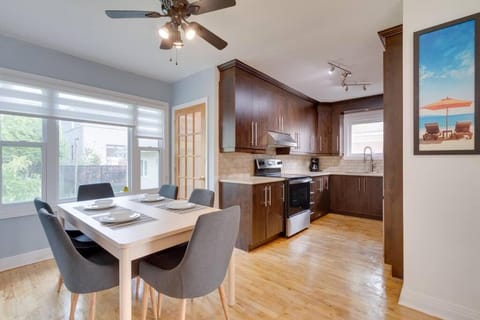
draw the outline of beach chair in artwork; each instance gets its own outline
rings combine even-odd
[[[473,134],[470,130],[471,125],[471,121],[457,121],[455,125],[454,137],[457,139],[463,138],[464,137],[467,139],[471,139],[473,135]]]
[[[439,127],[438,123],[434,122],[436,123],[425,123],[425,127],[426,131],[424,135],[423,134],[423,139],[424,141],[429,140],[437,140],[440,136],[441,138],[442,134],[439,128]]]

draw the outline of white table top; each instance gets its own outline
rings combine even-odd
[[[147,215],[156,219],[156,220],[113,229],[105,225],[94,219],[92,215],[110,211],[108,210],[89,211],[89,215],[77,209],[86,205],[93,204],[93,201],[89,201],[65,203],[58,205],[65,213],[65,219],[70,223],[77,227],[95,240],[105,240],[117,248],[126,248],[147,243],[169,237],[175,234],[192,230],[197,220],[200,215],[219,210],[214,208],[203,208],[199,210],[190,211],[183,213],[178,213],[159,208],[157,208],[165,202],[161,201],[153,203],[145,203],[137,201],[131,201],[140,199],[143,195],[129,195],[131,196],[114,197],[114,203],[119,207],[127,208],[140,213]],[[99,234],[103,235],[102,239],[97,239]]]

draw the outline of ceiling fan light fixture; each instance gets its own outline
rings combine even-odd
[[[196,34],[196,32],[194,28],[190,27],[188,27],[185,32],[185,35],[188,40],[193,40],[195,38]]]
[[[169,27],[166,23],[165,25],[161,27],[158,31],[159,34],[162,39],[169,39],[170,35]]]
[[[180,31],[178,30],[174,30],[172,33],[172,42],[174,47],[178,49],[182,48],[184,45],[183,40],[182,42]]]

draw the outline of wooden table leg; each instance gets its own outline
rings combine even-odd
[[[131,301],[132,297],[131,286],[131,261],[127,250],[123,249],[121,253],[121,256],[119,260],[119,320],[132,320],[132,314]]]
[[[228,270],[228,304],[232,307],[235,303],[235,252],[233,252],[231,258]]]

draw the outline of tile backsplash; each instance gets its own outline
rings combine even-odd
[[[219,153],[219,179],[227,179],[247,177],[254,175],[254,159],[261,158],[275,158],[283,160],[283,172],[300,173],[309,171],[310,160],[313,156],[297,155],[278,155],[272,156],[260,154],[238,153]],[[368,164],[361,160],[345,160],[337,156],[319,156],[320,162],[320,169],[336,172],[341,171],[362,171],[366,169]],[[383,160],[375,160],[375,172],[383,173]]]

